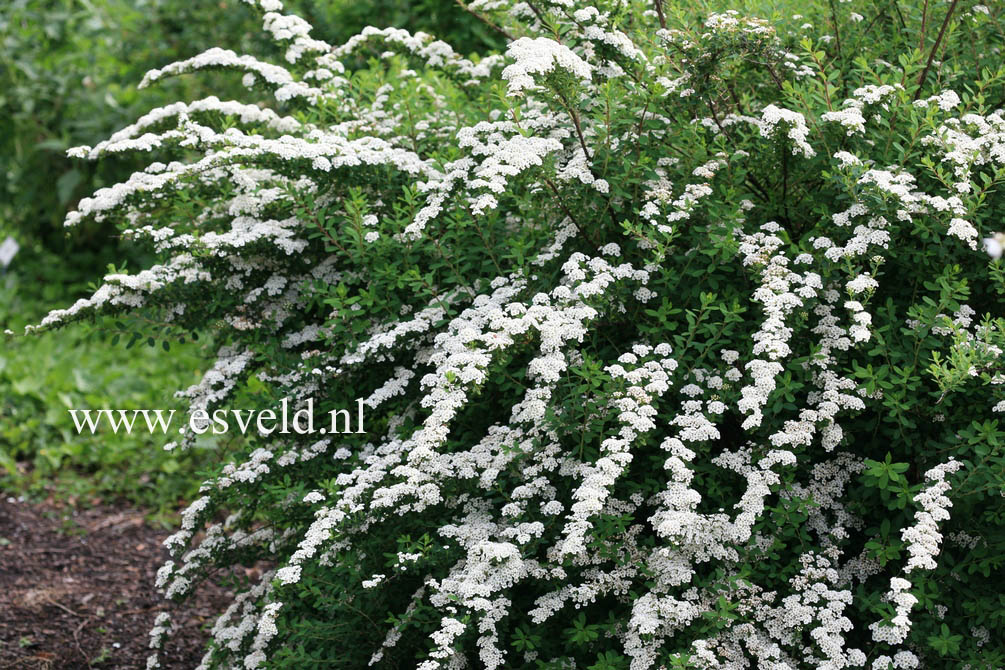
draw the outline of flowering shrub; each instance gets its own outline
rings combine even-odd
[[[160,108],[77,157],[144,151],[162,160],[83,201],[66,224],[108,219],[162,260],[138,274],[110,273],[91,298],[47,315],[38,329],[109,312],[166,340],[209,326],[224,345],[201,383],[182,392],[193,410],[213,410],[251,378],[273,398],[313,399],[319,414],[364,400],[367,433],[332,436],[260,435],[208,478],[167,544],[174,557],[158,574],[158,586],[181,604],[203,582],[236,565],[269,565],[261,581],[234,583],[237,595],[215,623],[202,667],[385,668],[990,668],[1005,664],[1005,603],[1001,595],[1005,476],[1001,296],[1005,291],[999,228],[1005,163],[1001,7],[949,4],[820,3],[809,15],[770,22],[729,11],[706,15],[667,3],[474,0],[465,7],[508,39],[505,53],[468,60],[426,34],[369,28],[339,47],[326,44],[274,0],[260,0],[265,29],[282,48],[271,62],[219,48],[149,73],[143,83],[204,69],[236,70],[260,105],[208,99]],[[170,633],[170,619],[160,617],[150,640],[155,652]]]

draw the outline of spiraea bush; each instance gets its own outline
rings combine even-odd
[[[261,580],[230,583],[238,594],[212,627],[204,668],[850,668],[999,668],[1005,664],[1003,573],[1005,463],[1002,226],[1005,135],[1002,5],[936,1],[795,3],[804,16],[755,16],[694,3],[473,0],[464,7],[506,40],[505,52],[468,59],[426,34],[370,28],[340,46],[322,42],[275,0],[260,0],[265,29],[279,47],[266,61],[220,48],[149,73],[143,84],[207,68],[238,71],[250,103],[207,99],[161,107],[77,157],[146,151],[150,167],[82,202],[66,224],[114,219],[127,237],[162,259],[141,273],[110,273],[92,297],[48,316],[38,329],[110,312],[139,334],[166,339],[209,328],[224,346],[202,383],[182,392],[194,411],[220,408],[250,380],[272,401],[325,413],[364,402],[365,434],[257,435],[208,478],[167,544],[174,557],[158,574],[158,586],[179,603],[232,566],[268,565]],[[153,669],[172,623],[162,614],[151,635]]]

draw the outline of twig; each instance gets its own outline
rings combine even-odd
[[[784,87],[782,82],[775,71],[769,62],[765,62],[767,63],[762,63],[765,65],[768,72],[780,91],[784,92]]]
[[[63,610],[76,617],[80,617],[81,615],[51,598],[46,598],[45,601]]]
[[[571,118],[581,147],[588,162],[593,159],[587,146],[578,115],[570,103],[561,92],[556,87],[555,91],[562,104]]]
[[[837,54],[839,61],[842,57],[841,51],[841,41],[840,32],[836,9],[834,0],[830,0],[829,3],[831,11],[831,17],[835,32],[835,42]]]
[[[558,190],[551,180],[546,178],[544,182],[554,194],[556,198],[556,201],[563,212],[572,222],[585,239],[592,242],[591,238],[563,202]]]
[[[461,0],[456,0],[457,4],[465,11],[506,38],[510,42],[514,41],[514,38],[504,29],[500,26],[490,21],[482,14],[471,9]]]
[[[79,641],[79,632],[89,619],[88,617],[77,629],[76,628],[73,634],[75,645],[79,653],[89,669],[92,667],[91,662],[87,655],[84,651]]]
[[[655,8],[661,28],[665,30],[667,27],[667,25],[662,5],[662,0],[654,0]]]
[[[530,0],[526,0],[526,4],[530,7],[533,12],[542,26],[550,30],[554,36],[557,42],[561,43],[561,37],[555,27],[549,26],[544,17],[543,13]]]
[[[20,553],[66,553],[72,551],[76,551],[76,549],[68,548],[33,548],[31,549],[26,549],[20,550]]]
[[[919,48],[918,46],[919,53],[923,52],[925,42],[927,26],[928,4],[928,0],[925,0],[923,8],[922,21],[919,42]]]
[[[735,88],[732,82],[728,82],[726,85],[731,98],[739,114],[745,114],[743,106],[735,90]]]
[[[913,99],[918,100],[920,96],[922,88],[929,70],[943,38],[955,8],[959,0],[952,0],[945,17],[936,40],[929,54],[926,64],[919,77],[917,84],[917,89]]]
[[[712,99],[710,94],[706,94],[706,104],[718,129],[734,147],[739,147],[732,135],[725,126],[723,126],[719,119]],[[768,192],[753,176],[748,174],[746,178],[747,182],[753,187],[760,191],[760,195],[765,202],[770,201],[770,196]]]

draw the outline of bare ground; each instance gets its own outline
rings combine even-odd
[[[149,629],[157,613],[166,609],[166,604],[153,587],[155,572],[167,557],[161,543],[169,533],[149,526],[139,511],[100,507],[80,511],[43,504],[37,505],[0,498],[0,670],[17,669],[45,670],[95,668],[145,669]],[[160,656],[163,669],[194,669],[203,655],[204,630],[227,604],[228,592],[208,586],[186,609],[186,619],[174,618],[175,631]]]

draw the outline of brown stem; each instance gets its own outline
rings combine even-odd
[[[556,87],[555,91],[570,117],[573,122],[580,145],[584,152],[587,161],[592,159],[591,155],[586,145],[585,138],[583,134],[579,117],[576,111],[562,93]]]
[[[899,8],[899,3],[895,0],[890,4],[892,4],[896,13],[902,29],[906,29],[906,21],[904,18],[903,14]]]
[[[735,150],[739,146],[732,135],[725,126],[723,126],[718,117],[714,104],[710,95],[706,93],[706,104],[718,129],[728,140]],[[746,178],[750,185],[760,192],[761,197],[766,201],[770,201],[770,196],[767,191],[753,176],[748,174]]]
[[[739,114],[741,115],[746,113],[739,98],[737,94],[734,86],[732,82],[728,82],[727,85],[727,89],[734,104]]]
[[[923,8],[922,22],[921,26],[919,42],[919,48],[918,46],[919,53],[923,52],[925,42],[927,26],[928,0],[925,0]]]
[[[351,258],[351,254],[346,250],[344,246],[339,243],[330,233],[318,217],[315,214],[314,220],[318,228],[322,233],[332,244],[346,255],[346,256]]]
[[[544,27],[550,29],[557,42],[561,43],[561,38],[556,29],[549,27],[542,12],[530,0],[526,0],[526,4],[529,6],[540,22]]]
[[[835,3],[834,0],[830,0],[829,4],[830,6],[832,22],[834,24],[836,49],[837,53],[837,58],[841,60],[841,41],[840,32]]]
[[[482,14],[470,8],[461,0],[456,0],[457,4],[465,11],[483,23],[503,36],[508,41],[512,42],[514,39],[507,31],[500,26],[492,22]]]
[[[770,63],[765,63],[766,68],[779,90],[784,92],[784,88],[783,84],[781,80]]]
[[[654,0],[655,9],[662,29],[666,29],[667,25],[662,5],[662,0]]]
[[[504,273],[493,250],[493,246],[486,237],[481,227],[478,223],[478,217],[471,216],[476,230],[486,249],[491,260],[497,271],[502,276]]]
[[[926,64],[919,77],[917,84],[917,89],[913,99],[916,100],[920,97],[921,91],[929,70],[941,43],[956,6],[959,0],[952,0],[935,42],[929,54]]]
[[[557,188],[550,179],[545,179],[544,182],[556,197],[556,201],[563,212],[572,222],[585,240],[592,242],[591,237],[587,234],[585,230],[577,220],[569,209],[564,204]]]

